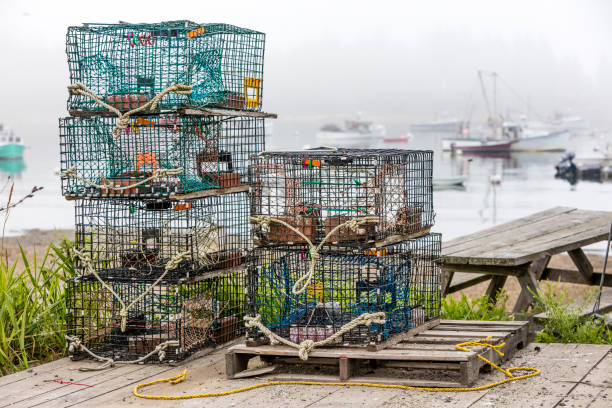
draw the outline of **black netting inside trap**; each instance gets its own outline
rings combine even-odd
[[[136,359],[144,356],[166,341],[177,341],[179,345],[168,348],[165,361],[177,360],[202,347],[225,343],[241,335],[244,329],[243,320],[246,304],[245,290],[246,270],[242,270],[195,282],[178,284],[159,284],[151,288],[149,284],[142,282],[104,282],[115,292],[116,296],[96,279],[91,276],[66,282],[66,318],[67,334],[78,338],[89,349],[97,355],[123,361]],[[126,304],[138,300],[128,311],[125,330],[121,329],[120,304],[116,295]],[[147,362],[159,362],[158,355],[152,355]]]
[[[251,198],[251,216],[268,216],[286,223],[297,229],[310,240],[315,243],[330,235],[326,243],[345,246],[356,245],[368,248],[375,240],[387,244],[427,233],[434,222],[434,213],[432,201],[432,185],[433,151],[335,149],[331,150],[312,150],[292,152],[267,152],[251,157],[249,168],[249,180],[252,185]],[[304,244],[304,238],[285,226],[272,220],[267,229],[255,224],[253,230],[255,242],[260,245]],[[346,222],[353,220],[365,220],[370,220],[352,229]]]
[[[76,258],[76,269],[84,276],[92,273],[86,266],[86,260],[91,260],[94,270],[105,280],[120,281],[153,282],[165,271],[166,265],[180,254],[185,253],[185,257],[164,276],[164,281],[173,282],[194,278],[200,275],[233,268],[240,268],[245,262],[246,251],[249,245],[248,198],[245,192],[185,201],[99,199],[77,200],[75,208],[75,247],[84,259]]]
[[[252,249],[249,261],[248,289],[251,315],[260,315],[263,323],[275,333],[296,343],[306,340],[321,341],[339,331],[341,327],[364,313],[384,312],[386,323],[367,326],[359,326],[346,333],[338,340],[338,344],[357,344],[378,343],[393,335],[407,331],[439,316],[441,301],[441,269],[440,264],[441,236],[437,234],[428,234],[402,243],[376,249],[326,250],[321,252],[311,281],[302,294],[293,294],[292,290],[297,280],[308,273],[311,261],[308,252],[291,247],[259,248]],[[264,337],[255,329],[250,335],[254,337]]]

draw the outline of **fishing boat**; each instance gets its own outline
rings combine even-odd
[[[383,137],[383,142],[388,143],[406,143],[412,140],[413,140],[414,136],[413,134],[409,133],[394,137]]]
[[[442,188],[462,186],[467,178],[466,176],[460,175],[461,176],[456,176],[440,178],[433,178],[432,184],[434,188]]]
[[[15,137],[12,132],[5,131],[5,130],[2,124],[0,124],[0,159],[18,159],[22,158],[25,147],[20,137]]]
[[[460,151],[464,153],[489,153],[506,152],[510,151],[512,145],[512,141],[481,140],[469,139],[467,140],[458,140],[450,144],[450,150],[454,152]]]
[[[322,127],[316,135],[316,141],[317,145],[347,148],[367,148],[379,142],[386,135],[386,129],[383,125],[374,123],[369,121],[359,120],[346,120],[343,127],[333,124],[327,124]]]

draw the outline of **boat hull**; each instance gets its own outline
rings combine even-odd
[[[17,159],[22,158],[24,150],[25,150],[25,146],[18,144],[6,144],[1,146],[0,147],[0,159]]]
[[[525,137],[521,138],[513,143],[511,149],[513,151],[520,151],[557,152],[561,152],[566,150],[569,143],[570,132],[564,129],[563,131],[553,132],[541,135]]]
[[[477,144],[471,143],[455,143],[451,144],[451,151],[461,151],[465,153],[490,153],[505,152],[510,151],[512,142],[480,142],[480,140]]]

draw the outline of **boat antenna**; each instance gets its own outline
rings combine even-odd
[[[481,89],[487,110],[488,116],[491,117],[491,113],[490,106],[483,78],[483,71],[479,70],[478,73]]]

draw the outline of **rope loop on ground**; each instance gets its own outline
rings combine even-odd
[[[495,364],[478,353],[477,357],[505,375],[502,380],[475,387],[429,387],[409,386],[397,384],[381,384],[362,382],[339,382],[297,381],[273,381],[261,383],[226,391],[181,395],[154,395],[141,393],[143,388],[162,383],[179,384],[186,381],[187,369],[175,376],[163,379],[159,379],[136,385],[133,390],[133,395],[139,398],[157,400],[178,400],[226,396],[256,389],[280,385],[342,386],[347,387],[362,387],[419,391],[438,392],[465,392],[486,390],[510,382],[524,380],[541,374],[540,369],[529,367],[512,367],[504,369]],[[476,341],[470,341],[456,345],[457,349],[463,351],[472,351],[466,346],[478,346],[491,348],[500,355],[504,355],[498,348],[502,347],[504,343],[495,345],[485,342],[492,338],[490,337]],[[519,371],[527,372],[525,374],[516,376],[511,373]]]

